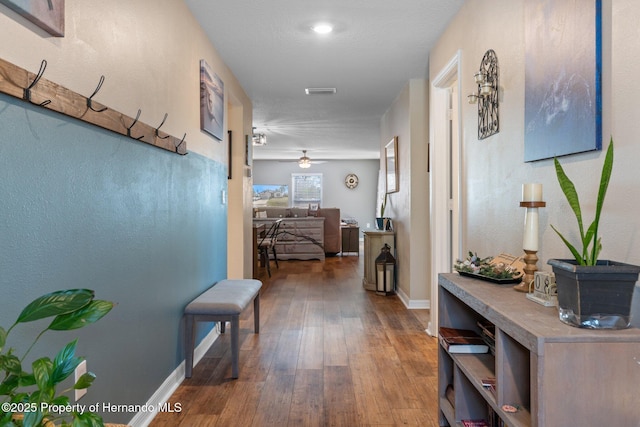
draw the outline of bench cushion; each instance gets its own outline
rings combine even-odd
[[[258,293],[262,285],[261,281],[250,279],[244,280],[223,280],[217,283],[192,301],[185,309],[184,313],[192,315],[233,315],[241,313],[255,297]]]

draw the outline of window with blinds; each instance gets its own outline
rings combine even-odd
[[[322,197],[322,173],[292,173],[292,179],[291,192],[290,196],[292,201],[290,206],[305,208],[314,207],[318,207],[321,205]]]

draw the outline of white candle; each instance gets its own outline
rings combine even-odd
[[[538,226],[539,222],[538,217],[538,208],[527,208],[526,211],[524,229],[523,250],[538,251]]]
[[[542,184],[538,183],[529,183],[527,184],[523,184],[522,189],[522,202],[537,202],[542,201]]]

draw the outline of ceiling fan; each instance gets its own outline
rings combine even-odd
[[[296,160],[282,160],[280,161],[287,162],[297,162],[299,167],[305,169],[309,168],[313,164],[318,164],[325,163],[325,161],[312,160],[311,158],[307,156],[307,150],[302,150],[303,156]]]
[[[311,165],[311,160],[306,154],[306,150],[302,150],[303,154],[303,155],[298,161],[298,163],[299,167],[305,169],[310,167]]]

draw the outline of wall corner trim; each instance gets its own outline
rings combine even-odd
[[[430,309],[431,304],[429,299],[422,300],[411,300],[407,295],[402,289],[398,289],[397,294],[400,299],[407,309]]]

